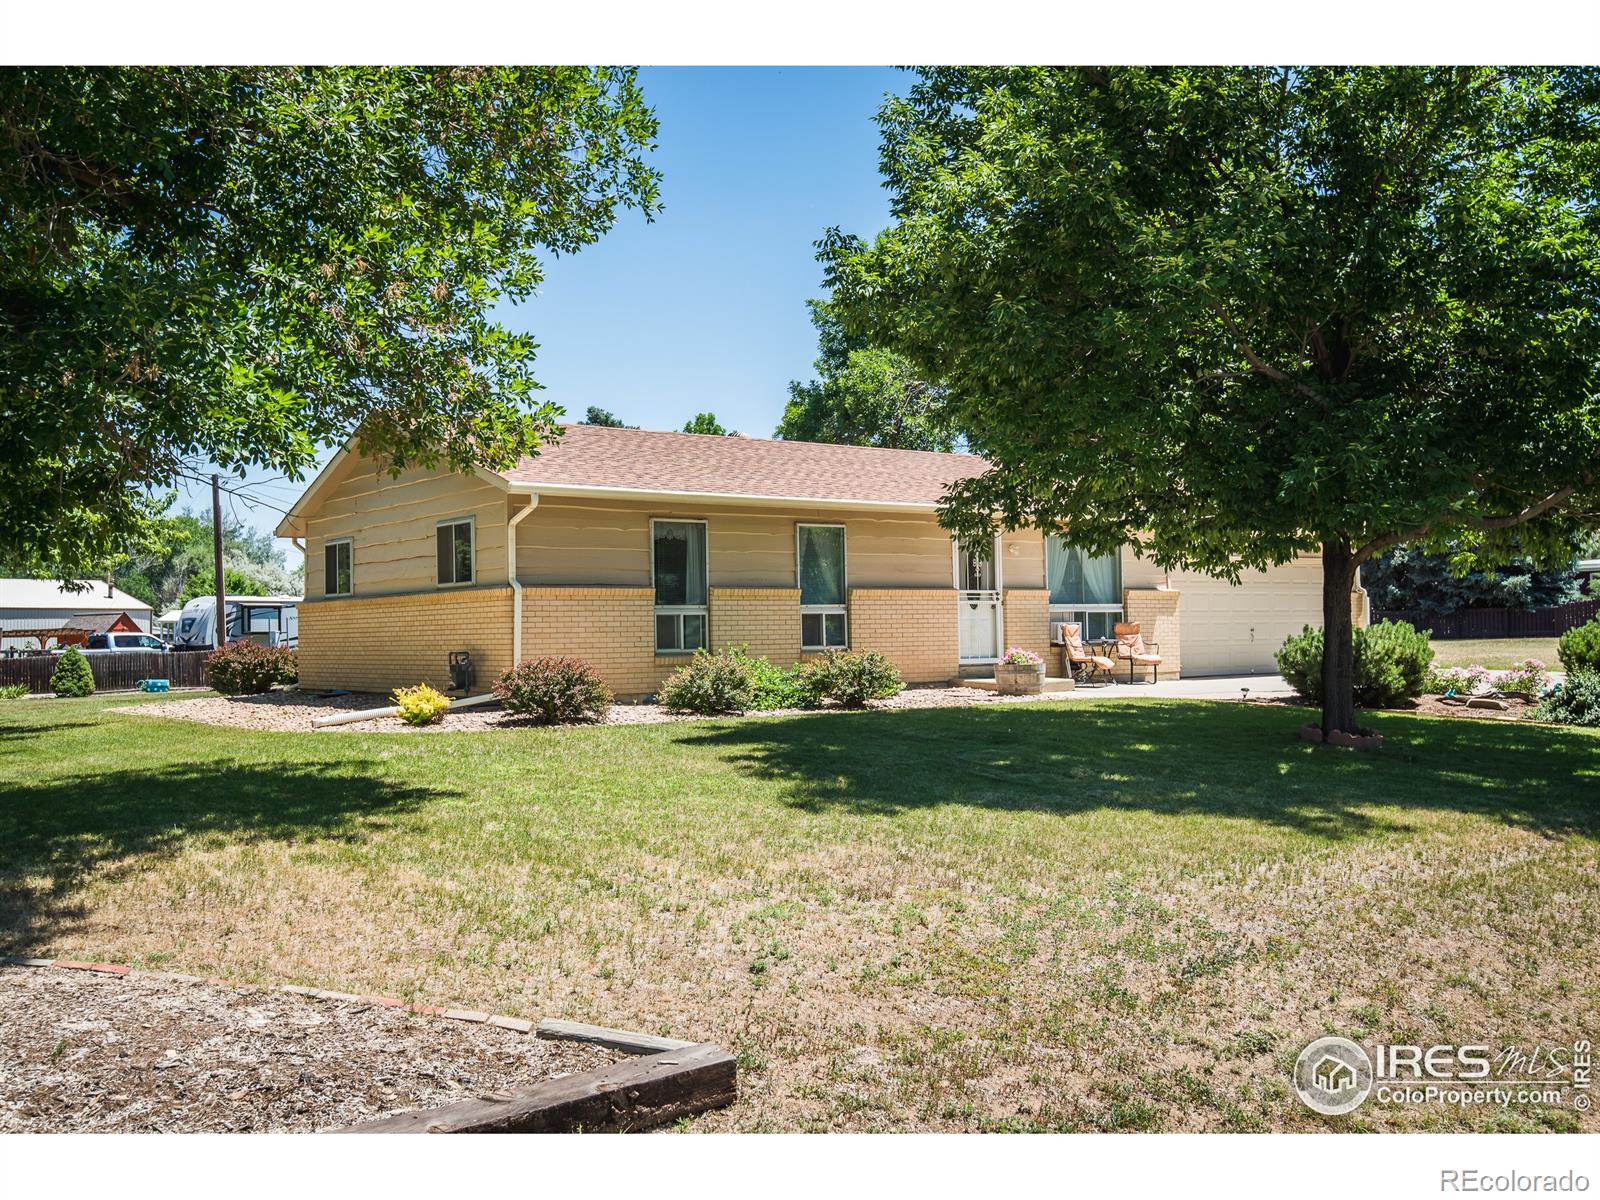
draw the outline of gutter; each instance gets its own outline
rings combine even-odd
[[[508,578],[513,594],[512,667],[519,665],[522,660],[523,603],[523,589],[518,578],[517,559],[517,527],[521,521],[534,511],[539,503],[539,493],[529,490],[525,492],[528,498],[528,503],[508,518],[507,527],[507,568]],[[524,494],[524,486],[513,485],[515,494]]]

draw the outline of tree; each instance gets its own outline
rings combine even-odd
[[[579,424],[604,427],[630,429],[638,429],[638,426],[626,424],[613,413],[597,406],[588,406],[583,420]]]
[[[1570,557],[1558,567],[1543,569],[1524,557],[1515,557],[1469,570],[1458,570],[1451,553],[1430,553],[1414,545],[1400,545],[1373,557],[1362,568],[1361,578],[1373,609],[1424,610],[1444,614],[1475,607],[1500,607],[1528,609],[1562,604],[1580,598],[1579,580]]]
[[[714,413],[707,412],[697,414],[685,423],[682,432],[720,436],[736,436],[736,431],[730,431],[721,425]]]
[[[572,253],[603,235],[623,207],[655,213],[658,175],[644,162],[658,128],[630,70],[575,68],[134,68],[14,68],[0,74],[0,396],[0,528],[13,555],[59,573],[88,570],[108,560],[163,507],[154,494],[209,460],[225,469],[262,464],[299,479],[323,447],[357,434],[361,449],[393,465],[506,466],[541,444],[559,410],[535,399],[534,340],[494,323],[492,307],[531,295],[542,278],[541,253]]]
[[[818,332],[819,356],[814,362],[818,380],[789,383],[789,401],[775,435],[780,439],[912,449],[949,451],[957,444],[954,434],[937,423],[935,412],[936,390],[920,379],[909,361],[897,353],[871,347],[863,337],[849,335],[826,301],[810,301],[811,319]]]
[[[1593,69],[934,69],[879,114],[894,223],[870,245],[830,230],[820,247],[846,327],[900,353],[944,387],[939,413],[995,465],[948,495],[940,519],[972,538],[998,525],[1064,528],[1091,552],[1141,537],[1158,563],[1231,577],[1315,551],[1323,566],[1324,730],[1353,728],[1351,589],[1362,562],[1391,546],[1412,541],[1493,562],[1515,543],[1540,562],[1566,554],[1574,526],[1600,510],[1600,137],[1600,73]]]
[[[214,593],[214,569],[210,511],[206,510],[197,515],[188,512],[160,518],[152,525],[151,535],[112,571],[114,584],[152,605],[159,612],[197,596]],[[225,514],[223,524],[225,589],[232,594],[297,594],[302,587],[301,577],[286,568],[282,552],[270,535],[250,527],[231,514]]]

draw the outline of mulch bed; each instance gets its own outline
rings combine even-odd
[[[175,718],[250,730],[301,732],[311,731],[314,717],[391,705],[389,697],[373,693],[319,698],[315,694],[283,691],[259,696],[239,697],[212,696],[154,704],[132,705],[112,710],[136,715]],[[1061,699],[1074,693],[1049,693],[1032,696],[1001,696],[994,692],[968,686],[911,686],[892,698],[867,703],[868,710],[962,707]],[[535,723],[503,711],[495,704],[448,713],[440,723],[419,728],[394,718],[385,718],[334,727],[322,732],[459,732],[506,728],[542,728]],[[670,712],[658,704],[614,704],[603,724],[626,725],[669,723],[718,719]],[[838,709],[765,710],[752,716],[781,716]]]
[[[477,1097],[500,1100],[512,1089],[605,1066],[625,1056],[587,1044],[548,1041],[490,1025],[461,1022],[358,1002],[317,1000],[275,990],[176,982],[145,974],[113,975],[75,970],[0,965],[0,1132],[306,1132],[335,1129],[401,1112]]]

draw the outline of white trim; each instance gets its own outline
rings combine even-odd
[[[892,501],[868,501],[784,495],[683,491],[643,488],[556,484],[513,480],[507,485],[511,490],[534,489],[545,495],[581,498],[646,498],[669,502],[721,503],[731,505],[787,505],[809,509],[919,512],[936,512],[938,502]]]
[[[507,519],[507,577],[513,593],[513,647],[512,666],[521,664],[522,638],[523,590],[518,578],[517,559],[517,538],[519,523],[539,506],[539,497],[537,493],[529,493],[527,504]]]
[[[650,583],[653,609],[651,635],[654,654],[659,656],[692,655],[695,647],[683,648],[683,615],[702,615],[706,649],[710,648],[709,598],[710,594],[710,559],[709,520],[693,518],[653,518],[649,521],[650,537]],[[706,602],[701,605],[660,605],[655,602],[656,581],[655,528],[659,523],[676,524],[699,524],[705,527],[705,586]],[[676,615],[680,647],[664,649],[658,645],[656,619],[660,615]]]
[[[475,586],[477,581],[477,546],[475,514],[447,518],[436,521],[436,537],[434,551],[436,574],[436,588],[455,588]],[[448,582],[437,579],[437,530],[446,526],[454,527],[461,524],[468,524],[470,528],[471,574],[467,580],[453,580]],[[452,563],[454,566],[455,540],[452,536]]]
[[[323,541],[324,598],[347,598],[354,595],[354,570],[353,539],[352,535],[326,539]],[[350,547],[350,591],[336,592],[328,590],[326,555],[329,548],[337,546],[342,544]]]
[[[842,572],[842,585],[841,590],[846,602],[833,605],[812,605],[800,604],[801,624],[801,650],[806,651],[822,651],[833,649],[848,648],[850,644],[850,624],[847,605],[849,591],[848,574],[848,527],[844,523],[834,522],[795,521],[795,579],[797,590],[802,587],[800,575],[800,531],[804,528],[835,528],[841,530]],[[805,616],[810,614],[841,615],[845,620],[845,639],[841,646],[826,645],[826,621],[823,622],[823,644],[807,644],[804,637]]]

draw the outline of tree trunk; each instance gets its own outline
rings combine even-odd
[[[1354,648],[1351,598],[1357,567],[1347,541],[1325,541],[1322,548],[1323,574],[1323,617],[1324,643],[1322,663],[1323,702],[1322,727],[1324,736],[1335,730],[1353,732],[1355,728],[1353,693]]]

